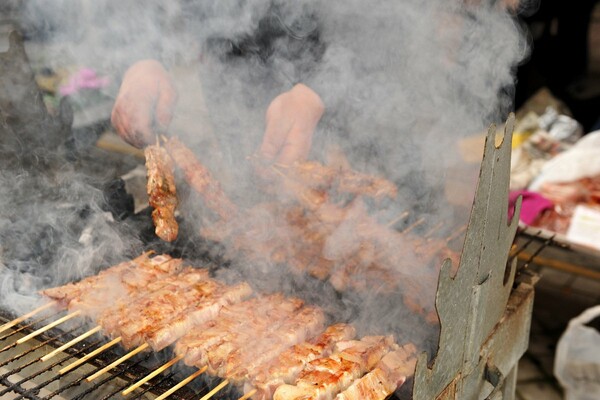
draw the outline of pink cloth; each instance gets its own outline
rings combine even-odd
[[[548,209],[552,209],[554,205],[552,202],[538,193],[524,190],[510,192],[509,197],[509,207],[508,212],[511,219],[514,212],[514,207],[516,203],[518,196],[523,195],[520,217],[521,221],[529,225],[533,224],[542,212]]]
[[[59,90],[62,96],[71,95],[82,89],[97,89],[108,86],[109,80],[107,77],[99,77],[93,69],[87,68],[82,68],[70,78],[68,84],[61,86]]]

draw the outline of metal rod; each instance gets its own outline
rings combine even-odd
[[[148,343],[144,343],[107,366],[101,369],[101,370],[86,378],[87,381],[90,382],[98,377],[103,374],[107,372],[123,362],[149,347]]]
[[[526,249],[529,245],[535,241],[536,237],[537,236],[531,236],[529,239],[518,248],[516,250],[512,251],[508,261],[512,261],[513,258]],[[541,229],[539,232],[535,235],[539,235],[541,233]]]
[[[88,360],[92,358],[109,348],[120,342],[122,339],[120,336],[90,353],[59,371],[61,375],[82,364]]]
[[[101,329],[101,326],[97,326],[90,330],[75,338],[56,349],[41,358],[40,360],[44,362],[53,357],[57,354],[79,342],[97,332]]]
[[[45,399],[46,400],[54,399],[58,394],[63,392],[71,387],[79,385],[86,375],[83,375],[65,385],[61,385],[52,393],[48,395]],[[66,357],[61,360],[54,363],[48,368],[53,368],[54,366],[62,363],[66,360],[70,358],[78,356],[80,353],[84,353],[88,348],[88,347],[92,347],[98,345],[102,343],[103,339],[100,339],[90,344],[86,347],[83,347],[72,354]],[[63,377],[60,374],[55,376],[59,378]]]
[[[208,400],[223,388],[229,384],[229,380],[226,379],[205,395],[200,399],[198,400]]]
[[[17,340],[16,344],[21,344],[58,325],[64,322],[81,314],[81,310],[78,310],[61,318],[33,332],[28,335]]]
[[[155,399],[156,400],[162,400],[166,398],[176,391],[190,382],[198,376],[203,373],[207,370],[207,366],[205,366],[189,376]]]
[[[126,373],[131,367],[138,365],[146,361],[151,357],[151,353],[146,353],[145,357],[141,357],[140,359],[126,367],[121,369],[118,373],[114,373],[110,374],[105,378],[101,380],[96,382],[92,387],[81,393],[75,398],[72,400],[87,399],[91,397],[98,398],[98,396],[87,396],[92,392],[100,387],[106,383],[119,377]],[[120,396],[116,396],[122,389],[122,387],[118,387],[114,391],[103,398],[103,400],[113,399]]]
[[[246,400],[253,396],[253,395],[257,393],[257,389],[253,389],[238,399],[239,400]]]
[[[24,378],[20,381],[15,383],[14,385],[20,385],[25,382],[31,382],[35,378],[40,375],[53,369],[67,359],[75,356],[80,353],[86,349],[81,349],[75,353],[55,362],[40,370],[31,375]],[[18,391],[22,395],[13,400],[17,400],[26,397],[30,399],[32,397],[31,393],[37,392],[42,388],[46,386],[50,383],[59,379],[60,375],[53,374],[51,378],[43,382],[32,388],[25,390]],[[52,394],[45,399],[49,399],[53,397]]]
[[[11,358],[4,361],[0,363],[0,367],[4,366],[25,356],[48,344],[57,340],[61,337],[70,333],[80,328],[77,327],[72,330],[60,333],[58,336],[51,338],[39,343],[39,344],[28,349],[22,353],[16,355]],[[27,366],[39,361],[39,358],[33,360],[26,364],[18,367],[17,369],[13,369],[5,374],[0,376],[2,378],[12,375],[15,371],[17,372]]]
[[[141,398],[146,393],[151,390],[160,386],[160,385],[174,377],[176,373],[174,372],[169,372],[169,373],[162,377],[161,377],[159,381],[150,385],[144,389],[137,393],[132,397],[131,397],[127,400],[132,400]]]
[[[523,266],[523,268],[527,268],[529,265],[538,254],[547,246],[553,241],[555,235],[553,235],[547,239],[529,258]]]
[[[46,320],[53,317],[53,316],[58,314],[60,311],[56,313],[51,315],[45,316],[29,323],[29,324],[19,326],[18,328],[13,330],[0,338],[0,341],[3,341],[8,338],[24,330],[33,331],[33,330],[34,329],[30,327],[37,325]],[[14,347],[17,343],[13,343],[10,347]],[[0,349],[0,353],[6,349],[6,347],[1,350]]]
[[[55,301],[45,304],[20,317],[17,318],[0,326],[0,333],[16,325],[37,314],[42,311],[47,309],[57,304]]]
[[[179,355],[168,362],[164,364],[148,375],[131,386],[122,392],[122,395],[125,396],[159,374],[169,368],[177,362],[182,359],[183,359],[183,355]]]

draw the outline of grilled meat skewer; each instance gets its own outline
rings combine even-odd
[[[384,400],[396,391],[396,389],[404,383],[408,377],[413,375],[416,363],[416,349],[414,345],[408,344],[395,351],[390,352],[383,357],[378,363],[375,368],[360,378],[356,380],[345,390],[336,396],[334,400]]]
[[[285,383],[293,383],[306,364],[315,359],[328,356],[337,342],[352,339],[356,333],[354,328],[350,325],[344,324],[338,324],[328,327],[323,333],[313,340],[303,342],[296,345],[283,352],[271,363],[256,369],[254,376],[247,380],[244,386],[244,392],[247,393],[255,389],[257,390],[256,394],[251,397],[255,400],[267,400],[271,399],[276,388]]]
[[[147,192],[149,199],[149,204],[153,209],[152,216],[155,227],[155,232],[158,237],[168,242],[174,241],[177,237],[178,233],[178,224],[174,216],[177,201],[173,161],[165,149],[157,145],[150,145],[145,148],[144,152],[146,160],[147,176]]]
[[[278,387],[273,396],[274,400],[310,399],[327,400],[332,400],[336,394],[350,386],[354,381],[372,369],[381,359],[385,354],[398,348],[391,337],[371,336],[360,339],[336,343],[336,352],[329,357],[316,359],[308,363],[304,369],[299,375],[294,384],[285,384]]]
[[[182,260],[174,259],[167,255],[159,255],[151,258],[149,253],[145,253],[132,260],[126,261],[106,269],[95,275],[87,277],[77,282],[71,283],[58,287],[45,289],[39,292],[44,296],[57,301],[61,307],[69,309],[83,308],[90,309],[95,305],[100,309],[107,306],[104,296],[97,295],[103,291],[111,291],[113,300],[122,297],[146,287],[149,283],[175,273],[181,269]]]
[[[176,137],[171,137],[165,142],[165,146],[168,152],[179,168],[183,171],[185,178],[189,185],[197,191],[201,195],[207,206],[224,220],[228,220],[234,217],[237,213],[237,208],[231,200],[227,196],[222,189],[218,181],[213,178],[209,170],[200,162],[192,151],[188,148]]]

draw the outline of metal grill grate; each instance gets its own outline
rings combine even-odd
[[[55,357],[43,362],[40,358],[83,333],[89,327],[84,323],[78,323],[63,330],[54,328],[22,344],[17,343],[18,339],[32,332],[38,327],[54,320],[58,313],[36,318],[18,325],[0,334],[0,399],[33,399],[37,400],[64,399],[151,399],[163,394],[175,385],[186,371],[180,370],[161,374],[127,396],[122,396],[121,392],[150,373],[164,362],[164,358],[170,356],[166,350],[160,353],[142,353],[122,363],[106,374],[91,382],[85,379],[110,364],[121,356],[114,348],[106,350],[77,367],[63,374],[58,372],[63,367],[88,354],[108,341],[105,337],[98,333],[66,349]],[[204,382],[195,388],[183,387],[168,398],[174,399],[191,399],[208,392],[211,388]],[[0,309],[0,325],[12,320],[14,316]]]

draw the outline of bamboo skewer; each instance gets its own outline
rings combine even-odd
[[[183,358],[183,356],[179,355],[155,370],[151,373],[128,388],[126,390],[122,391],[122,395],[125,396],[127,395],[162,372],[169,368],[174,364]]]
[[[75,338],[49,353],[41,358],[41,361],[46,361],[61,352],[75,344],[97,332],[101,330],[101,326],[99,325],[90,330]]]
[[[417,227],[421,225],[425,222],[425,219],[421,217],[422,218],[417,219],[414,223],[409,226],[399,233],[402,234],[402,235],[408,233]]]
[[[257,389],[253,389],[238,399],[239,400],[246,400],[253,396],[253,395],[257,393]]]
[[[437,231],[444,225],[444,221],[440,221],[430,229],[427,233],[423,235],[423,238],[428,239]]]
[[[17,344],[21,344],[42,333],[64,322],[81,314],[80,309],[70,314],[68,314],[61,318],[37,330],[33,332],[28,335],[21,338],[16,341]]]
[[[387,229],[388,228],[392,228],[395,224],[404,219],[409,215],[410,215],[410,212],[408,211],[404,211],[395,218],[386,224]]]
[[[460,236],[465,230],[466,232],[467,227],[468,226],[464,225],[463,226],[454,232],[444,240],[446,240],[446,243],[448,243]]]
[[[122,339],[120,336],[95,350],[64,368],[59,371],[61,375],[82,364],[109,348],[120,342]]]
[[[205,366],[189,376],[158,397],[154,400],[162,400],[166,398],[176,391],[190,382],[198,376],[206,371],[208,367],[206,366]]]
[[[223,388],[229,384],[229,380],[227,379],[223,381],[208,393],[199,400],[208,400]]]
[[[17,318],[0,326],[0,332],[3,332],[8,329],[20,323],[46,309],[56,305],[56,301],[52,301],[41,306],[24,315]]]
[[[148,343],[144,343],[135,349],[126,354],[112,363],[98,371],[92,375],[86,378],[86,381],[90,382],[123,362],[149,347]]]

